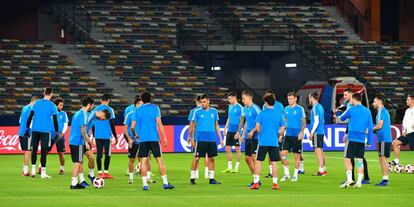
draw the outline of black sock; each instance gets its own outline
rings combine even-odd
[[[104,170],[109,170],[110,158],[110,156],[106,156],[104,162]]]
[[[98,171],[101,171],[102,169],[102,162],[101,158],[97,158],[96,160]]]
[[[365,158],[363,158],[364,172],[364,179],[366,180],[370,180],[368,172],[368,167],[367,162]]]
[[[352,180],[356,181],[355,180],[354,172],[355,168],[355,160],[353,159],[351,159],[352,169]]]

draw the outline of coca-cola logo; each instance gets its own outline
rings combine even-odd
[[[19,141],[19,136],[14,134],[6,134],[5,130],[0,130],[0,150],[15,151],[20,150]]]
[[[114,144],[112,148],[115,148],[115,150],[123,151],[128,149],[128,143],[124,137],[123,133],[121,134],[117,134],[118,142],[115,146]]]

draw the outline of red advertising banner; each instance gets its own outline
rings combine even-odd
[[[18,132],[19,127],[15,126],[0,126],[0,154],[21,154],[24,152],[21,150]],[[112,153],[126,153],[128,150],[128,144],[123,136],[123,132],[124,126],[117,126],[116,131],[118,139],[118,143],[116,145],[112,144]],[[167,139],[167,147],[164,147],[162,142],[161,144],[163,152],[174,152],[174,126],[165,126],[165,128]],[[66,151],[69,152],[69,142],[70,126],[65,136]],[[56,147],[53,147],[51,153],[56,153]],[[96,152],[95,146],[93,146],[94,152]],[[40,151],[40,145],[39,148]]]
[[[188,144],[186,134],[189,127],[185,125],[169,125],[165,127],[167,139],[167,145],[165,148],[161,142],[162,152],[187,152],[191,151]],[[20,154],[24,153],[21,151],[18,133],[18,126],[6,126],[4,127],[0,126],[0,154]],[[341,151],[345,145],[341,140],[346,127],[345,125],[326,125],[324,143],[324,149],[327,151]],[[117,126],[116,130],[118,138],[118,142],[116,145],[112,145],[112,153],[127,153],[128,145],[123,136],[123,126]],[[401,125],[393,125],[391,128],[393,140],[401,135]],[[313,149],[309,144],[310,142],[307,137],[309,133],[305,128],[304,147],[304,151],[312,151]],[[68,143],[69,139],[70,127],[65,137],[67,153],[69,149]],[[219,151],[224,151],[224,146],[218,146]],[[378,147],[374,145],[368,150],[374,150]],[[409,150],[408,146],[401,147],[402,150]],[[56,149],[54,146],[51,153],[56,153]],[[96,152],[95,146],[92,146],[95,152]]]

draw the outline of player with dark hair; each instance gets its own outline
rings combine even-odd
[[[239,139],[242,127],[243,127],[244,120],[242,116],[243,111],[243,107],[238,103],[237,98],[237,94],[234,92],[230,92],[228,95],[229,106],[228,111],[228,118],[224,129],[224,133],[226,136],[226,151],[228,167],[222,172],[227,173],[231,172],[233,173],[237,173],[239,168],[241,156],[240,144]],[[234,170],[232,163],[232,148],[234,145],[237,155],[237,160]]]
[[[51,178],[46,172],[47,151],[50,146],[51,140],[51,131],[58,132],[57,107],[51,101],[53,94],[53,90],[50,88],[46,88],[44,92],[44,98],[40,100],[36,101],[32,108],[29,116],[26,123],[26,130],[25,134],[29,134],[28,130],[31,125],[32,149],[32,154],[31,158],[32,164],[32,177],[35,177],[36,172],[37,150],[38,152],[39,141],[41,144],[41,178]],[[50,124],[53,119],[53,126],[52,131]]]
[[[279,112],[274,109],[275,99],[273,95],[269,94],[264,97],[264,101],[267,107],[257,115],[256,122],[256,129],[260,134],[258,137],[258,142],[257,159],[254,168],[253,179],[253,183],[250,187],[251,190],[259,189],[260,183],[260,174],[262,163],[265,160],[267,153],[272,166],[272,170],[273,182],[272,189],[279,190],[278,181],[278,174],[277,163],[280,159],[278,140],[277,138],[281,139],[281,136],[279,132],[284,130],[284,121],[282,116]]]
[[[201,103],[200,99],[201,97],[202,96],[198,95],[195,100],[196,107],[191,110],[188,117],[189,124],[188,133],[187,132],[188,135],[187,142],[190,143],[193,151],[195,150],[195,143],[197,142],[196,137],[195,138],[194,135],[196,133],[195,130],[195,123],[193,119],[194,112],[198,109],[201,108]],[[209,178],[208,169],[208,155],[206,155],[204,161],[205,170],[204,173],[204,178],[207,179]],[[199,176],[199,163],[197,163],[196,173],[196,177],[198,180]],[[194,136],[194,140],[191,139],[192,136],[193,138]]]
[[[73,115],[72,119],[70,135],[69,142],[71,154],[71,158],[73,163],[72,178],[70,189],[82,189],[89,185],[85,180],[83,173],[83,155],[87,154],[89,161],[88,165],[89,169],[88,176],[92,183],[94,179],[94,163],[92,150],[91,139],[88,135],[88,125],[93,125],[96,120],[104,120],[110,117],[109,111],[95,111],[92,115],[90,112],[94,105],[94,101],[91,97],[87,96],[82,99],[82,108]],[[78,176],[80,181],[78,183]]]
[[[343,93],[344,102],[343,103],[340,107],[338,107],[336,111],[338,112],[342,112],[342,113],[353,106],[351,103],[351,99],[353,94],[354,94],[353,90],[350,88],[346,88]],[[364,156],[363,160],[364,168],[364,178],[361,183],[364,184],[369,184],[370,182],[370,180],[368,170],[368,164]],[[352,180],[355,180],[355,160],[353,159],[349,159],[351,160],[352,168]],[[343,142],[346,143],[347,141],[348,127],[348,125],[343,138]],[[343,184],[347,181],[344,181],[340,184]]]
[[[357,93],[352,95],[351,101],[352,107],[348,109],[340,116],[340,120],[344,121],[349,118],[348,127],[348,135],[346,145],[345,143],[344,161],[346,169],[347,181],[340,186],[340,188],[347,188],[355,184],[352,178],[352,166],[351,159],[356,159],[358,172],[358,176],[357,181],[355,185],[356,188],[361,188],[362,181],[363,177],[364,167],[363,161],[365,149],[365,146],[369,147],[373,136],[373,126],[372,117],[371,113],[368,108],[364,107],[361,103],[361,95]]]
[[[138,146],[139,148],[138,140],[135,139],[135,137],[132,132],[131,127],[132,119],[135,109],[141,106],[142,104],[141,98],[139,97],[140,98],[136,98],[134,102],[134,106],[135,108],[125,115],[124,120],[124,137],[127,141],[128,145],[128,156],[129,160],[128,169],[129,180],[128,183],[131,184],[133,183],[134,165],[134,163],[137,158]]]
[[[115,117],[114,110],[107,105],[110,103],[110,95],[104,94],[101,99],[101,105],[97,106],[92,112],[99,111],[107,111],[110,113],[109,120],[98,120],[94,122],[93,129],[93,133],[96,145],[97,153],[96,160],[98,171],[98,176],[106,179],[110,179],[114,178],[109,174],[109,168],[112,148],[111,143],[111,138],[113,138],[112,142],[117,145],[118,140],[117,135],[115,129]],[[104,149],[105,150],[104,171],[102,174],[102,158]]]
[[[140,103],[140,106],[142,103],[141,98],[139,94],[136,94],[133,103],[126,107],[124,111],[124,122],[125,122],[127,115],[128,114],[134,111],[136,107],[136,104],[135,104],[138,99]],[[127,176],[129,176],[129,167],[128,167],[125,174]],[[128,140],[124,132],[124,139],[125,139],[127,143],[128,141]],[[138,163],[136,167],[138,170],[140,167],[140,163]],[[128,162],[129,163],[130,159]],[[151,173],[150,174],[151,176]]]
[[[209,106],[209,99],[206,94],[200,96],[201,107],[194,112],[192,120],[194,120],[195,127],[194,132],[194,136],[191,137],[191,143],[196,139],[197,141],[195,145],[195,152],[191,167],[190,183],[193,185],[195,184],[196,175],[196,171],[199,160],[207,155],[209,159],[208,158],[209,174],[209,184],[222,184],[215,180],[214,173],[215,166],[214,163],[214,159],[217,155],[216,133],[220,141],[220,145],[223,145],[223,141],[220,130],[220,127],[218,123],[219,118],[218,113],[216,109]]]
[[[382,96],[376,96],[372,105],[377,111],[376,121],[376,125],[374,126],[373,131],[376,132],[378,140],[377,140],[379,160],[383,176],[382,181],[375,186],[387,186],[388,184],[389,165],[387,159],[390,155],[391,145],[392,141],[391,130],[391,124],[390,115],[388,111],[385,107],[385,98]]]
[[[167,145],[167,138],[165,132],[164,126],[161,120],[161,113],[159,107],[151,103],[151,93],[146,92],[141,95],[143,105],[136,109],[135,110],[132,118],[131,129],[135,139],[139,141],[138,156],[141,162],[141,173],[143,185],[143,191],[149,191],[147,180],[147,164],[150,151],[156,159],[158,166],[163,182],[163,189],[172,189],[175,187],[168,182],[166,168],[162,158],[162,153],[160,143],[160,138],[158,134],[159,129],[163,137],[163,146],[166,147]]]
[[[105,120],[109,119],[111,115],[109,111],[105,109],[100,111],[95,110],[91,112],[94,105],[94,101],[91,97],[87,96],[82,99],[82,106],[88,106],[90,103],[92,107],[87,107],[87,112],[86,117],[87,115],[86,126],[86,131],[87,135],[91,138],[90,133],[92,126],[94,126],[95,122],[101,120]],[[93,154],[93,150],[89,150],[85,149],[84,152],[88,159],[88,166],[89,170],[88,173],[88,177],[91,181],[92,183],[95,178],[94,173],[94,167],[95,167]],[[80,184],[85,187],[90,186],[85,180],[83,172],[83,167],[82,165],[79,173],[80,183]],[[91,140],[90,138],[88,143],[91,147],[92,145]]]
[[[276,100],[276,96],[275,92],[271,89],[267,89],[264,94],[264,96],[269,95],[273,95],[276,101],[274,105],[274,109],[282,114],[284,108],[282,104]],[[265,178],[272,178],[272,165],[269,159],[269,171],[268,175],[265,176]],[[266,104],[263,104],[262,109],[263,110],[267,108]],[[283,141],[279,141],[279,146],[281,146],[281,142]],[[281,149],[280,147],[279,149]]]
[[[52,136],[51,144],[48,150],[50,152],[53,146],[56,144],[56,148],[58,153],[60,162],[60,166],[59,175],[63,175],[65,168],[64,170],[65,161],[64,154],[66,150],[65,147],[65,134],[68,128],[68,124],[69,120],[66,112],[64,110],[63,112],[64,101],[62,98],[58,98],[54,100],[54,104],[55,104],[58,110],[57,116],[58,120],[58,132],[51,131],[51,138]]]
[[[323,150],[324,128],[324,110],[322,105],[318,103],[319,96],[317,92],[314,92],[309,95],[309,102],[310,102],[312,106],[311,117],[310,116],[311,124],[311,133],[309,138],[313,141],[313,145],[318,161],[319,167],[319,171],[313,175],[316,176],[325,176],[327,175],[326,166],[326,159],[325,154]]]
[[[32,147],[31,140],[31,128],[27,128],[27,120],[32,108],[35,103],[39,98],[36,96],[32,96],[31,99],[30,103],[23,107],[21,113],[19,120],[19,137],[20,147],[23,152],[24,150],[24,161],[22,173],[22,176],[29,176],[31,175],[29,171],[28,164],[31,154]]]
[[[405,113],[402,124],[402,136],[399,137],[392,142],[394,154],[394,160],[390,162],[391,165],[395,165],[399,164],[400,145],[405,146],[408,144],[410,146],[410,150],[414,150],[414,95],[408,95],[406,101],[408,108],[405,112]]]

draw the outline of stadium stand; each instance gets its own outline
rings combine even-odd
[[[212,106],[218,108],[220,113],[224,113],[226,105],[225,92],[229,89],[218,86],[214,77],[207,76],[203,68],[195,65],[179,51],[176,45],[176,23],[181,22],[194,25],[205,20],[197,7],[189,6],[185,3],[173,2],[163,5],[154,5],[149,2],[125,2],[121,5],[111,1],[100,2],[88,1],[81,5],[91,13],[92,18],[98,27],[102,27],[103,31],[110,34],[111,38],[91,41],[84,44],[78,44],[74,47],[82,50],[82,54],[87,55],[92,60],[96,60],[96,64],[100,65],[125,82],[137,92],[149,91],[155,94],[154,102],[161,105],[164,115],[187,115],[190,108],[194,105],[193,101],[196,94],[206,93],[211,95]],[[195,26],[194,32],[198,31]]]
[[[0,81],[4,83],[4,87],[0,87],[0,114],[7,115],[18,114],[23,106],[27,104],[33,94],[41,96],[45,87],[51,87],[56,90],[55,97],[62,97],[65,101],[68,113],[72,113],[79,109],[80,105],[80,100],[84,95],[89,95],[99,100],[101,95],[105,93],[112,93],[112,89],[105,87],[105,85],[75,64],[69,60],[64,56],[60,55],[58,51],[52,49],[51,45],[41,42],[28,42],[16,40],[4,39],[0,41]],[[121,109],[127,102],[118,95],[116,93],[111,105],[116,109]]]
[[[283,34],[287,37],[289,32],[286,24],[293,24],[299,28],[317,43],[316,47],[320,48],[325,57],[320,57],[321,59],[328,58],[334,60],[339,67],[348,69],[360,79],[374,88],[374,93],[380,93],[387,97],[388,101],[395,107],[404,105],[405,101],[405,92],[414,90],[414,72],[413,68],[414,64],[414,57],[412,52],[408,51],[409,47],[402,42],[384,43],[368,42],[360,40],[351,40],[344,33],[344,29],[340,28],[331,16],[327,7],[317,5],[313,6],[293,6],[278,2],[263,2],[256,5],[234,5],[228,6],[240,19],[242,31],[248,40],[258,38],[257,35],[248,36],[251,34],[258,34],[255,30],[259,28],[264,24],[269,24],[267,32],[275,32]],[[252,27],[252,22],[258,23]],[[376,94],[370,94],[371,97]]]
[[[204,93],[210,94],[213,107],[217,107],[220,113],[224,113],[226,106],[225,94],[228,89],[221,86],[215,78],[208,75],[203,67],[195,65],[178,47],[177,38],[177,25],[184,25],[195,38],[201,41],[205,39],[205,24],[217,25],[208,29],[208,39],[224,43],[229,37],[224,24],[220,25],[211,15],[206,7],[198,5],[189,5],[183,1],[167,1],[162,3],[149,1],[81,1],[81,7],[89,12],[94,27],[100,28],[109,38],[91,39],[85,42],[77,43],[74,47],[82,51],[82,55],[93,61],[116,78],[126,83],[127,87],[137,93],[149,91],[155,94],[154,102],[161,105],[163,115],[176,116],[186,115],[194,105],[192,101],[197,94]],[[268,33],[278,35],[282,38],[289,38],[291,31],[289,25],[295,26],[315,43],[312,47],[321,53],[318,58],[331,63],[369,85],[371,89],[370,93],[382,93],[396,107],[404,103],[404,93],[414,90],[414,55],[403,42],[385,43],[368,42],[357,39],[351,39],[345,30],[334,19],[328,8],[318,4],[305,6],[293,5],[277,2],[263,2],[256,4],[233,4],[225,5],[228,15],[235,16],[240,20],[240,38],[245,42],[261,41]],[[1,63],[1,81],[5,82],[5,87],[1,87],[0,113],[16,114],[23,104],[20,100],[26,100],[32,93],[40,93],[43,86],[59,86],[58,94],[64,97],[71,106],[71,110],[76,109],[80,97],[86,94],[95,95],[113,91],[107,87],[57,51],[52,51],[50,45],[39,42],[23,42],[15,40],[2,40],[0,53]],[[119,112],[127,103],[117,93],[113,105]],[[11,99],[14,95],[17,99]],[[232,31],[231,27],[227,31]]]

